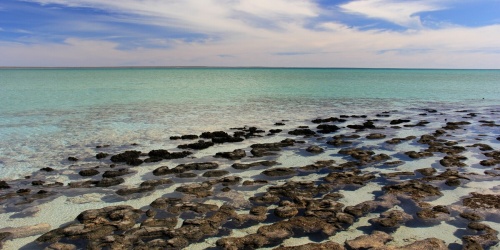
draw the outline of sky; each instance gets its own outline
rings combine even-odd
[[[29,66],[38,67],[159,66],[308,67],[411,68],[500,68],[500,0],[150,0],[0,0],[0,66],[7,67]]]

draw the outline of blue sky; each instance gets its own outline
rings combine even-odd
[[[384,67],[435,68],[500,68],[500,0],[350,0],[331,1],[325,0],[1,0],[0,5],[0,66],[249,66],[302,67]]]

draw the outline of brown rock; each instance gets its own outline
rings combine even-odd
[[[407,245],[400,247],[394,249],[396,250],[431,250],[429,249],[436,250],[448,250],[448,248],[444,241],[441,240],[436,238],[428,238],[426,239],[417,241],[408,245]],[[388,250],[390,250],[394,248],[388,248]]]
[[[223,170],[211,170],[213,171],[208,171],[203,174],[203,177],[219,177],[229,174],[229,171]]]
[[[368,139],[381,139],[386,138],[386,135],[378,133],[371,133],[373,134],[369,134],[369,135],[365,137]]]
[[[295,170],[291,168],[273,168],[275,169],[271,169],[263,171],[262,174],[267,175],[265,176],[275,177],[288,176],[295,175],[297,174],[296,170]]]
[[[96,175],[100,173],[98,170],[94,169],[87,169],[79,171],[79,175],[82,176],[86,177],[91,176],[92,176]]]
[[[374,218],[369,220],[370,223],[380,225],[384,227],[397,227],[401,225],[403,223],[413,218],[412,216],[408,214],[403,211],[397,210],[390,210],[392,211],[388,211],[381,213],[380,218]]]
[[[356,238],[355,239],[346,241],[346,245],[351,249],[358,250],[367,249],[380,248],[384,247],[385,243],[392,240],[393,239],[389,234],[379,231],[373,231],[372,234],[368,235],[363,235]]]
[[[54,243],[45,248],[44,250],[75,250],[77,249],[76,245],[64,243],[56,242],[58,243]]]
[[[491,209],[492,208],[499,209],[500,207],[500,195],[488,194],[481,194],[473,192],[469,194],[472,196],[464,199],[463,200],[463,205],[474,209],[479,208]]]
[[[318,146],[314,145],[313,146],[309,146],[306,150],[306,151],[314,154],[318,154],[324,152],[324,149]]]
[[[298,246],[292,246],[286,247],[282,246],[277,248],[272,249],[275,250],[344,250],[345,248],[341,245],[335,242],[329,241],[328,242],[320,243],[310,243]]]

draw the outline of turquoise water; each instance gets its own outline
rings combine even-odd
[[[42,109],[55,110],[118,104],[162,103],[166,104],[195,102],[204,103],[226,103],[233,104],[240,99],[267,98],[346,98],[411,99],[439,101],[459,101],[481,99],[497,102],[500,98],[500,70],[403,70],[381,69],[190,69],[30,69],[0,70],[0,112],[35,111]]]
[[[162,144],[170,135],[214,129],[226,129],[234,126],[271,124],[282,119],[306,120],[335,111],[357,113],[376,112],[406,107],[464,106],[484,106],[500,104],[500,70],[434,70],[390,69],[315,69],[223,68],[117,68],[109,69],[0,69],[0,178],[15,178],[44,166],[61,167],[61,160],[83,148],[103,143],[118,145],[139,141],[144,144]]]

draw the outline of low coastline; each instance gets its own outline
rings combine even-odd
[[[306,122],[280,120],[266,127],[240,127],[218,132],[179,135],[171,139],[179,148],[143,148],[141,143],[130,145],[93,145],[93,154],[69,156],[64,161],[68,168],[34,172],[28,179],[2,182],[3,219],[12,227],[23,220],[27,226],[40,225],[33,230],[33,236],[5,234],[3,245],[6,249],[47,247],[52,244],[72,244],[79,247],[98,246],[148,247],[204,249],[208,248],[237,249],[248,247],[273,249],[278,247],[320,243],[330,247],[337,244],[355,249],[356,244],[377,244],[388,247],[415,244],[436,244],[452,249],[480,245],[484,248],[499,246],[497,235],[500,228],[498,206],[489,202],[499,199],[499,109],[492,107],[441,111],[432,109],[381,110],[372,114],[335,113],[330,117],[315,117]],[[65,205],[71,207],[72,213],[52,224],[40,216],[58,216],[50,210]],[[422,227],[433,233],[422,234]],[[372,237],[356,238],[363,235]]]

